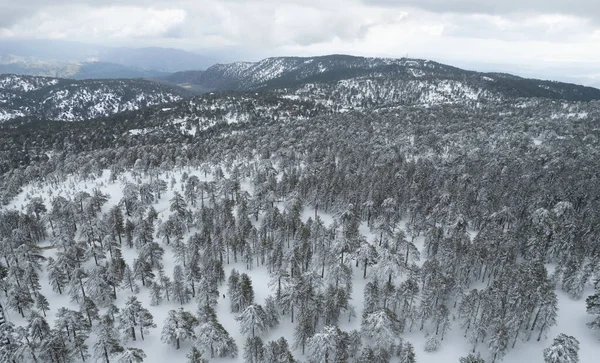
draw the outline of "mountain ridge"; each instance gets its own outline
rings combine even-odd
[[[143,79],[99,79],[77,80],[48,77],[41,77],[21,75],[0,75],[0,121],[5,121],[13,118],[27,116],[41,117],[51,120],[76,121],[110,115],[128,110],[136,110],[148,106],[178,101],[189,95],[185,90]]]
[[[238,62],[215,65],[187,79],[180,71],[166,78],[183,83],[193,84],[206,91],[245,91],[297,87],[305,83],[314,83],[323,84],[361,77],[366,78],[391,78],[399,82],[413,81],[419,79],[441,79],[466,81],[471,86],[482,86],[500,94],[511,97],[539,97],[580,101],[600,99],[600,91],[596,88],[561,82],[525,78],[503,73],[471,71],[425,59],[363,57],[338,54],[311,57],[277,57],[267,58],[257,62]]]

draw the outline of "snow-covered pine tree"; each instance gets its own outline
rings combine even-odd
[[[361,331],[364,338],[369,339],[372,345],[389,351],[394,346],[397,344],[397,338],[402,330],[396,314],[387,309],[382,309],[366,315],[363,319],[361,325]]]
[[[127,347],[129,348],[124,349],[123,353],[119,356],[118,363],[139,363],[143,362],[146,357],[146,356],[145,352],[141,349],[132,347]]]
[[[220,357],[228,357],[235,358],[238,353],[238,349],[234,339],[229,334],[226,330],[218,321],[214,313],[212,319],[202,324],[198,328],[198,344],[202,346],[210,347],[211,358]]]
[[[284,337],[280,337],[277,341],[270,341],[264,345],[264,363],[296,363],[291,352],[290,353],[288,342]]]
[[[192,347],[186,356],[187,360],[186,362],[189,363],[208,363],[208,360],[207,360],[202,357],[203,353],[198,348],[194,347]]]
[[[169,310],[167,318],[163,324],[161,336],[161,340],[165,343],[170,344],[174,344],[178,350],[182,341],[196,339],[196,334],[194,329],[198,324],[197,318],[192,313],[185,311],[182,307],[177,310]]]
[[[294,332],[294,348],[301,348],[303,356],[305,353],[305,349],[307,341],[315,334],[316,316],[315,317],[316,312],[309,307],[304,308],[306,309],[301,309],[300,314],[299,320],[295,327]]]
[[[191,296],[190,292],[185,283],[183,271],[182,267],[179,265],[175,265],[173,272],[173,280],[171,290],[171,296],[176,300],[182,305],[190,301],[190,296]]]
[[[248,337],[244,346],[244,353],[243,355],[244,363],[260,363],[264,362],[264,343],[260,337]]]
[[[485,360],[482,358],[481,357],[479,353],[477,353],[477,355],[471,353],[465,357],[460,357],[459,359],[459,363],[485,363]]]
[[[162,288],[159,280],[158,278],[154,280],[153,280],[150,287],[150,304],[151,306],[155,306],[159,305],[163,298],[162,293]]]
[[[123,348],[120,343],[120,336],[118,331],[114,328],[113,323],[108,317],[104,316],[94,328],[97,338],[93,347],[94,356],[96,360],[102,360],[106,363],[110,363],[110,357],[122,352],[123,352]]]
[[[267,318],[266,322],[269,328],[273,328],[279,324],[280,313],[276,303],[275,298],[270,294],[265,300],[265,311]]]
[[[544,363],[579,363],[579,358],[578,354],[579,350],[579,342],[575,337],[560,333],[554,340],[551,346],[543,350]]]
[[[307,341],[307,347],[309,351],[309,355],[311,362],[322,362],[327,363],[336,361],[336,357],[343,352],[338,352],[339,344],[342,337],[342,332],[338,327],[330,326],[325,326],[317,333]]]
[[[434,352],[438,351],[441,345],[440,341],[438,340],[436,336],[431,336],[427,341],[425,345],[424,350],[427,352]]]
[[[143,341],[144,339],[144,333],[147,333],[149,328],[153,328],[157,326],[154,324],[152,315],[147,309],[143,307],[140,301],[134,296],[130,296],[121,310],[118,318],[119,322],[119,328],[128,336],[133,340],[136,340],[136,335],[135,331],[139,326],[140,335]]]
[[[414,347],[411,343],[407,341],[403,341],[402,343],[397,346],[396,354],[399,360],[399,363],[416,363],[416,356],[414,351]]]
[[[251,304],[246,307],[238,317],[235,319],[240,322],[240,330],[241,334],[246,335],[251,332],[253,338],[257,333],[259,334],[267,330],[268,327],[267,322],[267,315],[262,306],[258,304]]]
[[[81,314],[86,316],[90,327],[92,326],[92,322],[96,320],[99,320],[100,316],[99,315],[99,310],[94,301],[88,297],[86,297],[83,301],[80,307],[80,310]]]
[[[600,283],[596,284],[595,294],[591,295],[586,298],[586,310],[588,314],[594,315],[594,320],[586,325],[591,329],[598,330],[600,329]]]
[[[135,280],[135,276],[129,265],[126,264],[124,270],[124,275],[122,285],[123,283],[123,288],[126,289],[130,290],[131,292],[135,294],[139,293],[139,287],[136,281]]]

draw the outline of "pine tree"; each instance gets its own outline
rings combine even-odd
[[[173,212],[182,220],[184,219],[187,212],[187,205],[184,199],[179,192],[175,191],[173,197],[170,201],[170,211]]]
[[[165,274],[163,270],[159,270],[159,277],[161,285],[162,290],[167,301],[170,301],[170,292],[172,289],[172,282],[170,278]]]
[[[416,356],[415,354],[413,345],[409,342],[407,341],[403,341],[398,347],[397,352],[397,356],[399,359],[399,363],[416,363]]]
[[[426,342],[424,350],[427,352],[435,352],[439,350],[441,344],[439,340],[434,336],[432,336]]]
[[[146,357],[146,356],[145,352],[141,349],[138,348],[128,347],[123,352],[119,358],[118,362],[121,363],[139,363],[143,362]]]
[[[294,348],[300,348],[301,346],[303,356],[305,353],[305,347],[307,342],[315,333],[315,325],[316,320],[315,311],[309,307],[305,307],[307,308],[301,310],[299,320],[295,327],[294,334]]]
[[[373,342],[374,346],[379,347],[385,350],[390,350],[396,343],[397,337],[402,330],[397,317],[392,311],[386,309],[382,309],[366,315],[363,319],[361,326],[361,331],[363,336],[369,339]]]
[[[112,291],[108,283],[107,269],[103,266],[96,266],[89,271],[87,280],[86,280],[84,285],[89,298],[93,300],[99,307],[106,307],[111,303],[113,298]]]
[[[471,354],[470,354],[465,357],[463,357],[459,358],[459,363],[485,363],[485,361],[484,359],[480,357],[479,352],[477,355]]]
[[[342,334],[339,328],[331,326],[325,326],[322,330],[317,333],[307,341],[307,345],[309,352],[310,361],[327,363],[331,362],[335,362],[338,354],[338,345]]]
[[[267,330],[268,327],[267,322],[268,318],[262,306],[257,304],[253,304],[246,307],[242,312],[242,313],[235,319],[240,322],[240,333],[244,335],[251,333],[253,338],[257,333],[259,334]]]
[[[501,360],[506,354],[508,350],[509,346],[509,338],[508,331],[507,327],[502,324],[497,324],[493,329],[492,334],[489,341],[489,346],[490,352],[492,356],[492,363],[494,363],[498,360]]]
[[[234,358],[237,356],[238,350],[234,340],[225,329],[217,320],[216,315],[213,311],[212,317],[210,320],[200,325],[198,329],[198,344],[203,346],[210,347],[211,354],[211,358],[220,357],[229,357]]]
[[[148,261],[144,257],[146,256],[140,256],[133,261],[133,273],[134,277],[142,282],[142,286],[146,286],[146,281],[150,282],[155,276],[152,270],[152,267]]]
[[[105,317],[103,317],[95,329],[97,338],[93,348],[95,360],[102,360],[106,363],[110,363],[110,357],[119,353],[123,352],[123,348],[120,343],[119,334],[117,330],[113,327],[113,323]]]
[[[227,293],[230,299],[231,306],[230,307],[231,312],[236,313],[240,311],[239,305],[236,303],[239,299],[240,291],[240,275],[236,269],[232,269],[232,270],[228,279],[228,291]]]
[[[271,341],[265,344],[264,348],[263,363],[296,363],[289,349],[288,343],[284,337],[280,337],[277,341]]]
[[[43,313],[44,317],[46,316],[46,311],[50,310],[50,306],[48,301],[46,297],[40,293],[36,293],[35,303],[35,307]]]
[[[33,310],[28,317],[27,330],[30,337],[39,342],[43,340],[50,332],[50,327],[46,319]]]
[[[121,310],[119,316],[119,326],[121,330],[131,337],[132,340],[136,341],[136,334],[135,330],[139,327],[140,335],[143,341],[144,339],[144,332],[148,333],[148,329],[156,327],[153,321],[153,318],[150,312],[142,306],[141,302],[134,296],[130,296],[125,305]]]
[[[162,295],[162,288],[158,278],[151,283],[150,290],[150,304],[151,306],[155,306],[159,305],[162,300],[163,296]]]
[[[95,320],[99,320],[100,316],[99,315],[99,310],[93,300],[87,297],[86,297],[81,305],[81,314],[86,316],[88,320],[89,326],[92,326],[92,322]]]
[[[207,360],[202,357],[203,353],[195,347],[192,347],[186,356],[187,360],[186,362],[189,363],[208,363],[208,360]]]
[[[376,279],[371,282],[369,282],[365,285],[364,292],[364,299],[363,316],[376,311],[381,307],[380,298],[380,294],[378,282]]]
[[[573,337],[565,334],[559,334],[554,340],[551,346],[543,350],[544,362],[547,363],[579,363],[579,358],[578,354],[579,350],[579,341]]]
[[[185,284],[184,276],[182,267],[179,265],[175,265],[173,272],[173,280],[171,290],[171,295],[175,299],[182,305],[190,301],[190,297],[191,295],[189,290]]]
[[[587,324],[590,329],[596,330],[600,329],[600,284],[597,284],[596,290],[594,295],[591,295],[586,298],[586,309],[587,313],[595,316],[593,321]]]
[[[243,273],[240,277],[240,287],[239,285],[240,292],[238,296],[237,302],[236,302],[240,310],[240,311],[244,309],[248,306],[253,303],[254,299],[254,292],[251,279],[247,274]]]
[[[68,281],[67,277],[63,269],[53,258],[49,257],[47,263],[48,278],[53,291],[61,294],[65,289],[66,285]]]
[[[161,336],[161,340],[165,343],[170,344],[175,344],[176,348],[179,349],[181,341],[195,339],[196,335],[194,329],[198,324],[197,318],[191,313],[180,308],[177,310],[171,310],[168,312],[168,316],[163,325]]]
[[[265,311],[267,318],[266,322],[268,327],[272,328],[276,327],[279,323],[280,314],[276,304],[276,300],[270,294],[265,300]]]
[[[135,276],[131,269],[129,265],[125,265],[123,279],[123,288],[128,289],[133,293],[135,294],[139,293],[139,286],[138,286],[136,281],[135,280]]]
[[[244,353],[243,355],[244,363],[260,363],[264,362],[264,345],[262,339],[259,337],[248,337],[244,346]]]

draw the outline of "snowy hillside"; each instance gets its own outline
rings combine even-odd
[[[600,308],[600,188],[600,101],[592,100],[595,90],[503,75],[468,72],[427,61],[334,56],[314,58],[275,58],[255,63],[232,64],[190,75],[200,79],[208,73],[252,90],[185,96],[166,86],[139,80],[69,80],[15,76],[0,76],[0,147],[0,350],[0,362],[25,363],[117,362],[122,363],[204,362],[253,363],[462,363],[539,362],[568,354],[572,362],[593,363],[599,346]]]
[[[106,116],[125,111],[135,110],[149,106],[177,101],[182,99],[185,91],[143,80],[94,80],[76,81],[44,77],[4,75],[0,77],[0,112],[4,120],[20,116],[33,116],[52,120],[77,121]]]
[[[0,213],[0,286],[6,291],[0,298],[8,322],[0,325],[0,335],[13,343],[0,346],[0,360],[38,363],[92,360],[162,362],[166,361],[283,362],[457,362],[473,351],[488,363],[542,361],[545,350],[560,336],[552,352],[577,344],[581,363],[593,363],[598,345],[597,323],[598,237],[596,210],[600,208],[600,191],[597,187],[600,154],[597,132],[600,103],[529,99],[485,103],[476,90],[457,83],[440,83],[438,101],[345,112],[322,106],[316,93],[266,93],[209,95],[84,123],[11,124],[0,133],[3,156],[0,195],[4,205]],[[381,92],[376,83],[344,83],[351,93]],[[477,105],[451,102],[454,94],[472,98]]]

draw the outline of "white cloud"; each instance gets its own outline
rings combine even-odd
[[[8,28],[3,29],[2,35],[6,37],[27,38],[84,40],[91,41],[110,39],[125,39],[133,42],[138,38],[151,38],[162,37],[173,28],[182,24],[186,17],[186,11],[182,9],[161,9],[127,6],[111,6],[99,8],[94,8],[84,5],[64,6],[46,8],[24,19]]]

